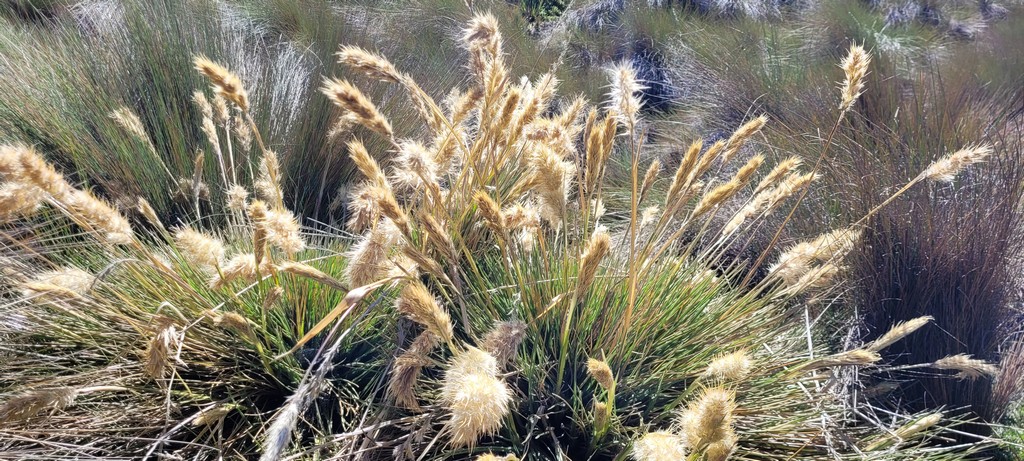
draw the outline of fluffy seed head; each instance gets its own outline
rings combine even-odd
[[[356,87],[346,80],[325,80],[321,91],[338,106],[350,113],[354,114],[358,122],[367,128],[380,134],[390,139],[394,137],[391,125],[372,102]]]
[[[981,146],[969,146],[932,163],[921,175],[927,179],[932,181],[949,183],[953,181],[958,173],[967,167],[976,163],[982,162],[993,153],[991,146],[983,145]]]
[[[864,347],[868,351],[878,352],[885,348],[909,335],[930,322],[934,318],[930,316],[924,316],[902,322],[894,326],[885,334]]]
[[[19,217],[30,215],[40,207],[42,202],[46,197],[45,192],[34,185],[15,182],[0,183],[0,222]]]
[[[516,356],[518,348],[524,338],[526,331],[526,323],[516,320],[498,322],[485,336],[481,343],[481,349],[495,357],[499,365],[503,365],[509,362]]]
[[[227,191],[226,195],[227,197],[227,204],[228,209],[239,212],[242,212],[248,208],[248,191],[242,186],[238,184],[233,184]]]
[[[864,90],[864,82],[871,59],[869,54],[859,45],[851,44],[849,52],[842,62],[841,66],[845,74],[845,78],[841,88],[841,101],[839,106],[840,110],[845,111],[851,109],[854,103]]]
[[[451,343],[453,336],[453,329],[450,317],[424,285],[418,281],[408,283],[402,291],[396,303],[397,310],[417,323],[423,325],[426,329],[446,342]]]
[[[683,439],[677,435],[667,431],[659,431],[648,433],[639,439],[633,442],[631,457],[636,461],[677,461],[686,459],[686,452]]]
[[[238,280],[253,281],[257,278],[258,274],[265,275],[272,273],[274,267],[265,259],[258,265],[256,261],[256,256],[252,253],[245,253],[234,256],[221,266],[220,273],[214,275],[210,283],[211,288],[217,289],[221,288],[234,281]]]
[[[932,364],[934,368],[960,371],[957,375],[960,379],[967,379],[974,380],[983,376],[994,377],[999,374],[999,369],[996,365],[988,363],[982,360],[974,359],[969,354],[959,354],[940,359]]]
[[[753,365],[751,360],[747,353],[741,350],[728,354],[722,355],[712,360],[709,364],[704,374],[705,377],[717,379],[723,381],[739,381],[745,378],[749,373]]]
[[[370,52],[362,48],[354,46],[342,46],[340,50],[337,54],[339,62],[363,73],[371,78],[394,83],[398,83],[401,79],[401,75],[391,62],[382,56],[378,54]]]
[[[602,260],[610,252],[610,237],[608,233],[603,231],[598,231],[592,235],[581,258],[576,290],[577,296],[581,296],[589,289],[595,278]]]
[[[208,269],[216,268],[220,263],[225,251],[222,242],[218,239],[206,233],[198,231],[190,227],[183,227],[174,233],[175,242],[179,250],[191,263],[201,268]]]
[[[450,443],[455,446],[474,446],[481,436],[493,433],[501,427],[502,420],[508,412],[512,397],[507,385],[497,378],[497,360],[492,356],[472,346],[454,356],[446,371],[441,391],[441,399],[443,404],[450,413],[450,417],[445,426],[450,438]]]
[[[701,449],[710,444],[724,440],[733,436],[732,424],[733,416],[736,406],[734,392],[716,387],[706,389],[699,398],[690,404],[680,415],[679,424],[689,446],[695,449]]]
[[[728,163],[734,157],[750,138],[760,131],[767,122],[767,117],[762,115],[751,120],[741,126],[730,136],[725,149],[722,155],[722,163]]]
[[[36,275],[22,284],[22,294],[27,297],[42,295],[58,295],[75,298],[86,296],[95,283],[96,279],[94,275],[76,267],[67,267],[44,272]]]
[[[614,112],[619,124],[629,129],[636,126],[638,113],[643,103],[638,94],[645,89],[638,81],[635,70],[629,62],[623,62],[615,65],[608,71],[611,84],[609,95],[609,110]]]
[[[212,61],[203,55],[199,55],[194,58],[193,62],[196,70],[208,79],[221,96],[234,103],[243,111],[247,111],[249,107],[247,93],[243,86],[240,78],[219,64]]]
[[[590,358],[587,363],[588,374],[606,390],[610,390],[614,387],[615,383],[614,375],[607,362],[598,359]]]
[[[807,369],[814,369],[844,366],[865,366],[873,364],[881,360],[881,356],[876,352],[863,349],[857,349],[843,352],[815,360],[806,366]]]

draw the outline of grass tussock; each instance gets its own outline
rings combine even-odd
[[[893,348],[929,330],[928,317],[897,324],[880,338],[839,347],[817,340],[805,318],[844,293],[842,275],[879,218],[912,195],[1000,161],[988,146],[974,144],[929,163],[883,198],[865,201],[853,223],[788,246],[781,235],[828,165],[834,135],[857,114],[859,101],[872,92],[870,54],[860,46],[850,46],[829,108],[831,133],[812,158],[771,163],[763,155],[739,156],[772,120],[751,115],[720,140],[692,140],[677,146],[686,153],[667,173],[651,158],[642,82],[629,62],[610,67],[606,97],[560,97],[556,74],[519,77],[510,65],[503,31],[494,15],[474,14],[459,36],[470,79],[438,100],[383,55],[347,45],[334,57],[352,76],[324,75],[317,104],[333,104],[330,116],[360,128],[346,136],[345,152],[361,177],[348,194],[346,230],[302,228],[283,188],[295,180],[267,141],[269,88],[250,84],[230,66],[197,54],[195,87],[181,94],[201,115],[191,129],[217,147],[208,169],[204,154],[180,158],[193,171],[184,188],[191,222],[167,224],[147,201],[134,197],[142,219],[130,219],[86,188],[65,179],[34,147],[14,143],[0,150],[0,172],[12,206],[4,211],[5,304],[0,309],[0,447],[25,459],[70,456],[104,459],[156,457],[294,459],[678,459],[964,459],[990,443],[944,444],[961,419],[933,411],[882,410],[859,397],[862,384],[883,385],[903,369],[950,371],[987,383],[996,365],[964,354],[893,366]],[[733,257],[763,225],[772,236],[751,262]],[[101,115],[139,140],[139,117],[120,109]],[[242,132],[251,145],[247,155],[233,158],[231,143]],[[394,88],[386,105],[366,87]],[[777,228],[765,220],[772,211],[786,217]],[[397,104],[411,108],[397,117],[387,109]],[[199,185],[221,183],[205,197]]]

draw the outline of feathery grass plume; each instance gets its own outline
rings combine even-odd
[[[615,380],[614,375],[607,362],[593,358],[589,358],[587,362],[587,373],[605,389],[609,390],[613,389],[615,385]]]
[[[768,189],[759,192],[737,213],[723,229],[723,234],[729,234],[737,229],[749,219],[762,214],[766,216],[780,205],[786,199],[809,184],[817,176],[812,173],[805,174],[791,173],[777,185]]]
[[[265,275],[273,273],[273,265],[264,259],[258,264],[254,253],[243,253],[235,256],[224,263],[220,268],[219,273],[214,275],[209,284],[210,288],[220,289],[237,280],[254,281],[261,274]]]
[[[999,369],[996,365],[980,360],[971,358],[971,355],[965,354],[957,354],[959,355],[948,356],[934,362],[931,366],[938,369],[960,371],[956,376],[961,379],[967,379],[974,380],[985,376],[994,377],[999,374]]]
[[[681,194],[688,186],[692,173],[693,168],[695,168],[699,155],[703,147],[703,140],[697,140],[691,144],[683,156],[675,173],[671,184],[666,195],[665,206],[667,211],[670,210],[679,203]]]
[[[453,446],[461,446],[474,447],[481,436],[494,433],[501,427],[502,421],[509,411],[512,400],[512,395],[506,384],[496,377],[497,370],[496,359],[485,352],[470,347],[454,356],[445,373],[441,391],[441,401],[450,416],[445,425],[445,429]]]
[[[109,113],[110,118],[116,122],[120,127],[155,151],[155,149],[149,136],[144,127],[142,122],[136,113],[127,107],[123,106]]]
[[[686,459],[687,455],[683,438],[671,432],[665,431],[657,431],[648,433],[632,443],[631,457],[634,461],[677,461]]]
[[[498,84],[507,78],[502,55],[503,41],[496,18],[490,13],[483,14],[477,13],[470,21],[468,26],[464,31],[462,40],[470,54],[470,69],[478,82],[486,88]],[[492,84],[488,85],[487,80],[491,80]]]
[[[146,199],[139,197],[137,201],[136,209],[150,224],[162,231],[166,231],[155,210]]]
[[[203,55],[199,55],[192,59],[196,70],[210,81],[219,94],[236,105],[243,111],[248,111],[249,107],[248,95],[239,77],[224,67],[214,62]]]
[[[726,461],[731,454],[735,451],[736,447],[737,438],[735,434],[730,434],[721,440],[712,443],[707,446],[705,450],[705,454],[707,461]]]
[[[842,268],[835,264],[831,263],[826,263],[821,265],[812,267],[797,280],[779,294],[783,295],[791,295],[801,293],[809,290],[823,288],[833,285]]]
[[[248,191],[242,186],[238,184],[233,184],[226,192],[227,199],[226,204],[227,208],[233,211],[242,212],[248,208]]]
[[[224,255],[225,250],[222,242],[218,239],[208,234],[186,226],[181,228],[174,232],[174,239],[177,247],[188,260],[193,264],[202,268],[211,269],[218,267]]]
[[[824,357],[814,360],[803,367],[808,370],[844,366],[865,366],[874,364],[881,360],[881,356],[876,352],[863,349],[854,349]]]
[[[278,248],[290,257],[302,250],[306,247],[305,241],[300,234],[301,226],[295,216],[289,211],[285,209],[274,209],[267,210],[260,225],[265,229],[267,243],[273,247]]]
[[[845,77],[841,87],[841,100],[839,108],[843,113],[850,110],[855,102],[863,92],[864,88],[864,80],[867,74],[868,68],[871,58],[861,45],[851,44],[849,52],[842,62],[840,66],[844,71]]]
[[[213,107],[203,91],[194,91],[192,95],[192,99],[197,108],[199,109],[204,119],[210,119],[211,124],[214,116]]]
[[[73,190],[59,201],[68,208],[71,215],[75,218],[82,221],[90,227],[100,232],[100,238],[111,244],[127,244],[132,241],[134,233],[128,220],[107,203],[84,190]]]
[[[812,268],[812,263],[816,261],[824,262],[841,257],[850,251],[861,236],[861,230],[843,228],[821,235],[812,241],[798,243],[783,253],[778,260],[768,271],[781,278],[790,286],[797,285],[800,281]]]
[[[610,237],[608,233],[603,231],[596,231],[592,235],[583,254],[580,259],[576,290],[576,296],[579,300],[590,287],[594,280],[598,271],[601,262],[610,250]]]
[[[415,385],[423,367],[430,365],[432,362],[429,358],[429,354],[439,345],[439,338],[429,330],[425,330],[417,336],[407,350],[397,357],[394,364],[389,385],[389,393],[394,397],[397,404],[402,407],[417,411],[421,409],[414,392]]]
[[[604,171],[608,159],[611,155],[616,133],[616,123],[614,117],[608,115],[599,121],[597,119],[597,110],[593,109],[589,115],[587,123],[585,177],[587,194],[594,195]]]
[[[276,270],[280,272],[284,272],[314,280],[322,284],[343,292],[347,292],[350,290],[345,285],[333,277],[307,264],[293,261],[286,261],[276,266]]]
[[[126,388],[118,386],[94,386],[79,388],[64,386],[32,390],[26,393],[12,397],[0,407],[0,423],[13,423],[27,420],[37,416],[44,411],[58,412],[74,404],[75,400],[82,395],[98,392],[126,391]]]
[[[741,350],[731,353],[719,356],[712,360],[707,367],[703,375],[704,377],[711,378],[723,381],[740,381],[746,378],[750,371],[753,365],[752,361],[746,351]]]
[[[704,450],[708,445],[732,438],[734,435],[732,426],[733,422],[733,414],[736,408],[735,392],[719,387],[706,388],[697,399],[689,404],[679,415],[678,424],[685,438],[687,446],[695,450]]]
[[[729,163],[750,138],[760,131],[767,122],[767,116],[761,115],[749,121],[737,129],[730,137],[722,154],[722,163]]]
[[[561,222],[565,214],[570,182],[574,177],[576,169],[573,163],[564,161],[554,150],[546,146],[540,146],[531,156],[529,160],[531,166],[534,189],[537,195],[540,216],[553,225],[556,225]]]
[[[632,129],[636,126],[638,113],[643,103],[639,96],[640,92],[646,88],[638,82],[636,71],[630,62],[624,61],[614,65],[608,70],[609,78],[611,82],[608,98],[610,102],[608,108],[610,112],[614,113],[619,124],[627,129]]]
[[[479,191],[474,194],[474,200],[477,205],[477,209],[487,225],[496,233],[501,234],[507,230],[505,218],[499,205],[485,192]]]
[[[173,320],[167,317],[160,317],[157,321],[154,335],[148,343],[148,347],[144,354],[144,371],[150,377],[159,382],[164,379],[167,369],[175,359],[180,348],[182,339]]]
[[[46,193],[34,185],[15,182],[7,182],[0,185],[0,222],[32,214],[42,205],[42,201],[46,199]]]
[[[644,175],[640,189],[639,197],[636,203],[642,203],[651,189],[653,184],[661,170],[661,162],[655,159],[650,164]]]
[[[935,319],[930,316],[922,316],[895,325],[885,334],[868,344],[863,349],[874,352],[878,352],[899,341]]]
[[[396,302],[396,310],[417,323],[421,324],[429,331],[450,345],[453,339],[453,328],[450,317],[423,283],[418,281],[413,281],[406,284]]]
[[[801,164],[801,159],[795,156],[791,156],[780,162],[759,182],[754,191],[755,195],[760,193],[774,186],[785,178]]]
[[[260,160],[257,177],[254,182],[253,186],[258,196],[272,205],[272,208],[278,208],[283,207],[283,193],[280,182],[281,176],[280,164],[277,154],[272,151],[265,151]]]
[[[33,148],[19,145],[3,147],[0,151],[0,173],[4,174],[8,180],[33,185],[45,191],[57,200],[65,198],[70,194],[72,188],[66,181],[63,176],[39,155]]]
[[[516,320],[499,322],[486,334],[480,344],[480,348],[486,352],[494,356],[499,366],[503,366],[508,363],[516,356],[518,348],[525,336],[527,326],[524,322]]]
[[[958,174],[965,168],[971,165],[985,161],[993,152],[992,146],[984,145],[966,147],[932,163],[928,168],[921,173],[922,177],[932,181],[949,183],[953,181]]]
[[[345,270],[345,275],[348,281],[354,286],[364,286],[382,279],[386,276],[392,265],[388,257],[389,251],[394,248],[398,240],[398,231],[386,220],[367,231],[359,241],[352,247],[347,255],[348,264]]]
[[[406,141],[401,143],[396,157],[392,183],[396,189],[402,189],[414,192],[429,190],[439,193],[440,189],[438,182],[439,166],[435,161],[435,157],[421,143],[414,141]]]
[[[742,187],[742,183],[734,178],[716,187],[701,197],[693,212],[693,216],[697,217],[701,216],[730,198]]]
[[[289,445],[291,441],[292,435],[300,415],[300,399],[290,399],[273,418],[273,422],[267,430],[265,439],[263,445],[263,452],[260,457],[260,461],[277,461],[281,459],[284,451]]]
[[[696,167],[690,173],[687,183],[690,184],[694,183],[698,177],[708,171],[713,162],[717,159],[724,150],[726,146],[726,140],[719,140],[706,148],[703,155],[701,155]]]
[[[393,139],[393,132],[390,122],[382,115],[374,104],[357,88],[348,81],[337,79],[325,80],[321,91],[338,106],[350,113],[355,115],[357,122],[369,129],[382,135],[389,139]]]
[[[21,284],[22,294],[27,297],[38,295],[52,294],[75,298],[87,296],[97,278],[92,274],[76,267],[65,267],[40,273],[25,281]]]
[[[213,95],[212,106],[214,112],[215,120],[221,125],[227,127],[230,120],[230,112],[228,108],[226,99],[218,92]]]
[[[266,218],[268,211],[266,204],[260,200],[254,200],[249,205],[247,212],[250,220],[253,226],[253,241],[255,264],[258,265],[263,263],[266,259],[268,231],[266,224]]]
[[[339,62],[359,71],[371,78],[378,80],[394,83],[399,83],[402,78],[401,74],[390,61],[378,54],[370,52],[357,46],[343,45],[337,54]]]
[[[234,134],[240,148],[245,149],[252,144],[254,134],[251,125],[248,124],[242,116],[234,116],[230,125],[231,132]]]
[[[908,423],[898,428],[889,435],[886,435],[867,446],[864,451],[872,451],[887,447],[895,443],[899,443],[910,439],[926,431],[940,422],[944,416],[942,412],[936,412],[924,416]]]
[[[365,176],[367,180],[376,185],[385,186],[389,184],[385,175],[377,162],[368,152],[363,142],[358,139],[352,139],[346,145],[349,156],[360,172]]]
[[[226,329],[250,338],[253,332],[249,321],[243,316],[235,312],[225,311],[227,312],[211,312],[207,314],[216,326]]]
[[[600,431],[608,425],[610,417],[610,411],[607,403],[595,399],[593,402],[593,409],[594,427],[596,431]]]
[[[749,159],[737,172],[735,177],[740,182],[744,184],[748,183],[754,174],[764,161],[764,155],[758,154]]]

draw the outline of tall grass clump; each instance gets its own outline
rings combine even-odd
[[[855,226],[820,230],[817,236],[781,250],[766,250],[754,264],[730,258],[727,249],[744,243],[770,212],[792,217],[828,157],[827,142],[816,162],[785,161],[769,169],[761,155],[741,160],[736,154],[771,120],[753,115],[725,139],[687,142],[683,158],[666,174],[650,160],[637,71],[625,62],[608,69],[609,93],[601,102],[558,96],[559,81],[552,73],[520,77],[510,71],[503,36],[493,15],[476,13],[462,32],[460,45],[471,77],[439,101],[397,65],[369,50],[344,45],[336,56],[352,77],[323,76],[320,95],[362,130],[346,141],[346,152],[362,178],[349,197],[346,230],[305,231],[283,198],[285,171],[252,116],[259,91],[218,60],[196,55],[191,62],[204,82],[252,130],[255,156],[235,170],[218,164],[212,170],[232,191],[214,205],[224,221],[209,220],[201,206],[190,223],[164,223],[145,199],[136,200],[140,218],[130,222],[94,192],[65,179],[32,145],[12,144],[0,149],[0,169],[6,193],[3,244],[5,267],[0,378],[0,447],[22,458],[126,458],[393,459],[835,459],[964,459],[986,444],[943,445],[956,420],[938,412],[892,411],[884,422],[864,419],[867,408],[844,378],[852,373],[881,380],[891,370],[881,353],[927,323],[928,318],[897,326],[880,340],[839,350],[816,340],[805,320],[808,310],[841,292],[846,255],[861,245],[862,223],[930,180],[954,176],[991,153],[986,146],[970,147],[928,167],[891,197],[879,199]],[[866,50],[853,46],[844,65],[844,92],[831,102],[836,127],[854,111],[870,61]],[[367,81],[395,88],[419,129],[409,135],[365,88]],[[918,365],[933,369],[986,370],[993,365],[964,357]],[[713,173],[732,163],[736,172],[724,177]]]

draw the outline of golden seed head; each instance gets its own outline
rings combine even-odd
[[[904,338],[930,322],[934,318],[930,316],[922,316],[895,325],[886,333],[877,339],[873,341],[864,347],[867,350],[877,352]]]
[[[177,248],[187,259],[191,263],[203,269],[212,269],[218,267],[225,251],[223,244],[220,240],[206,233],[198,231],[190,227],[184,227],[174,232],[174,237]]]
[[[248,111],[249,105],[247,93],[242,84],[241,80],[238,76],[219,64],[214,62],[203,55],[199,55],[194,58],[193,62],[196,70],[210,81],[220,95],[235,104],[243,111]]]
[[[851,44],[849,52],[842,62],[841,66],[845,74],[845,78],[841,88],[841,101],[839,106],[840,110],[845,111],[851,109],[854,103],[864,90],[864,82],[871,59],[870,56],[861,45]]]
[[[749,373],[753,365],[752,361],[745,351],[740,350],[729,354],[722,355],[712,360],[705,371],[704,376],[724,381],[739,381],[745,379]]]
[[[608,233],[603,231],[598,231],[593,233],[580,260],[578,279],[576,290],[577,296],[581,295],[589,289],[595,278],[601,262],[610,251],[610,237]]]
[[[453,336],[453,328],[449,314],[443,309],[435,298],[426,287],[419,280],[406,284],[396,302],[396,307],[399,312],[421,325],[446,342],[451,343]]]
[[[952,182],[959,173],[968,166],[985,161],[993,152],[991,146],[983,145],[977,146],[969,146],[932,163],[921,175],[927,179],[938,182]]]
[[[383,81],[398,83],[403,77],[389,60],[378,54],[370,52],[362,48],[354,46],[342,46],[340,50],[337,54],[340,63],[344,64],[355,70],[359,71],[372,78]]]
[[[934,368],[948,370],[955,370],[960,372],[956,376],[961,379],[967,379],[974,380],[983,376],[994,377],[999,374],[999,369],[996,365],[988,363],[982,360],[974,359],[969,354],[959,354],[957,355],[949,356],[936,361],[932,365]]]
[[[238,184],[233,184],[227,191],[226,195],[227,197],[227,208],[234,211],[242,212],[248,208],[248,191],[242,186]]]
[[[734,412],[736,408],[735,392],[716,387],[704,390],[700,397],[689,405],[680,415],[678,423],[689,447],[700,449],[714,443],[728,439],[733,436],[732,422]]]
[[[633,442],[631,457],[636,461],[677,461],[686,459],[687,455],[683,438],[671,432],[665,431],[658,431],[654,432],[649,432],[639,439]]]
[[[391,125],[372,102],[356,87],[346,80],[333,79],[335,80],[325,80],[321,91],[338,106],[355,116],[357,121],[365,127],[390,139],[394,138]]]
[[[806,365],[806,369],[814,369],[843,366],[865,366],[873,364],[881,360],[881,356],[876,352],[863,349],[856,349],[835,354],[815,360]]]
[[[615,379],[612,371],[606,361],[590,358],[587,363],[587,370],[591,377],[601,385],[604,389],[609,390],[613,389],[615,384]]]
[[[509,387],[497,377],[497,361],[492,355],[469,346],[466,350],[458,352],[452,359],[445,373],[441,391],[441,401],[451,415],[445,426],[452,445],[473,447],[481,436],[494,433],[500,428],[504,417],[508,413],[512,398]]]

